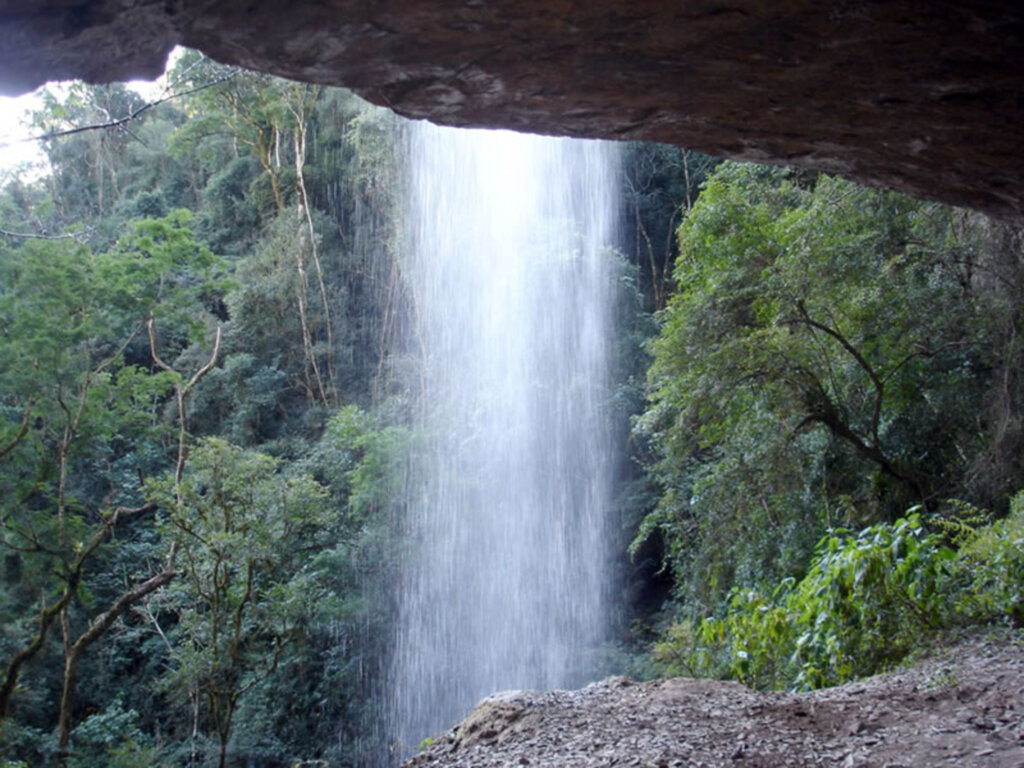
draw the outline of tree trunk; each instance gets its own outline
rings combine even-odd
[[[303,106],[296,108],[290,106],[296,125],[294,136],[294,147],[297,193],[299,204],[299,217],[304,220],[307,227],[311,256],[315,271],[323,309],[327,348],[326,363],[327,390],[330,390],[332,403],[337,399],[334,383],[333,335],[330,308],[317,246],[315,229],[313,224],[311,210],[304,178],[304,169],[306,149],[307,121]],[[314,100],[318,90],[314,90]]]
[[[173,546],[166,565],[161,572],[141,583],[123,595],[105,612],[96,617],[85,632],[72,644],[67,630],[68,624],[64,622],[65,632],[65,666],[58,724],[58,754],[62,765],[66,760],[72,727],[73,702],[77,681],[78,665],[85,650],[105,633],[119,616],[130,607],[172,580],[176,574],[174,564],[176,550]]]

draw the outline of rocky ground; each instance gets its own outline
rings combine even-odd
[[[820,766],[915,768],[944,765],[1024,768],[1024,633],[973,635],[902,670],[839,687],[800,694],[754,692],[736,683],[683,679],[635,683],[625,678],[612,678],[577,691],[499,693],[483,701],[462,723],[405,764],[405,768],[484,768],[500,766],[642,766],[646,768]]]

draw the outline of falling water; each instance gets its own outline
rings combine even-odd
[[[422,425],[431,443],[417,472],[424,480],[410,506],[408,555],[402,584],[392,683],[395,740],[413,746],[466,714],[479,699],[498,690],[578,686],[594,673],[589,660],[606,627],[606,522],[612,466],[608,422],[611,270],[608,250],[614,239],[616,158],[613,145],[491,131],[453,130],[421,124],[410,129],[410,283],[415,296],[414,347],[422,362]]]

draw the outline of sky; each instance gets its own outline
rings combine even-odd
[[[38,102],[38,92],[17,97],[0,97],[0,145],[31,135],[31,131],[26,124],[28,111],[34,108]],[[42,162],[43,157],[36,142],[27,142],[23,143],[13,143],[0,148],[0,170],[5,172],[22,163],[29,162]]]
[[[26,142],[18,140],[32,136],[34,132],[28,123],[28,114],[34,109],[38,108],[41,90],[46,87],[60,88],[62,83],[50,83],[31,93],[16,97],[0,97],[0,184],[19,164],[30,163],[38,166],[33,175],[37,176],[45,173],[45,159],[38,142]],[[152,100],[160,97],[166,84],[165,79],[161,77],[153,81],[132,81],[127,84],[146,98]],[[175,61],[176,50],[169,61],[169,65]]]

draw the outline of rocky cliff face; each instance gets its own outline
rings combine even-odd
[[[23,91],[49,79],[77,77],[97,81],[157,75],[173,44],[193,46],[219,60],[298,79],[345,86],[404,115],[452,125],[505,127],[544,133],[672,142],[719,156],[811,167],[1024,221],[1024,152],[1020,148],[1024,109],[1024,9],[1010,0],[970,3],[935,0],[868,1],[766,0],[462,0],[333,0],[285,3],[269,0],[0,0],[0,91]]]

